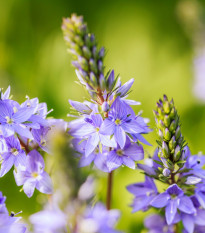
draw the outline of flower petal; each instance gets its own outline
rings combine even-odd
[[[14,163],[15,159],[15,155],[14,157],[11,153],[8,153],[7,156],[3,161],[1,165],[0,176],[1,177],[5,175],[12,167]]]
[[[24,182],[23,189],[25,193],[29,198],[33,195],[36,185],[36,180],[35,180],[32,178],[28,179],[25,183]]]
[[[124,165],[125,165],[130,168],[133,169],[135,169],[135,163],[132,159],[125,156],[122,156],[122,158]]]
[[[173,221],[177,212],[177,210],[178,202],[177,204],[178,199],[173,199],[175,200],[170,200],[168,204],[165,209],[165,214],[166,220],[168,225],[172,224]]]
[[[100,128],[100,133],[104,135],[113,135],[113,134],[115,130],[115,123],[112,121],[106,118],[103,122]]]
[[[86,157],[94,151],[97,146],[99,142],[99,134],[97,133],[92,134],[89,138],[88,138],[85,149],[85,157]]]
[[[182,219],[183,225],[187,232],[189,233],[193,233],[194,231],[194,220],[193,216],[192,216],[188,214],[182,214]]]
[[[180,200],[178,208],[183,212],[188,214],[192,214],[196,212],[196,211],[191,200],[188,196],[184,196],[180,198]]]
[[[142,160],[144,157],[144,151],[142,146],[140,145],[135,144],[131,144],[129,147],[124,149],[124,154],[128,156],[134,160],[134,161],[138,160]]]
[[[126,135],[125,133],[120,126],[116,126],[115,129],[115,131],[114,136],[116,141],[119,145],[121,149],[123,149],[125,145],[126,139]]]
[[[13,127],[16,132],[17,133],[21,136],[31,139],[33,139],[33,137],[31,133],[28,128],[27,129],[24,125],[20,124],[21,125],[14,124]]]
[[[161,208],[166,206],[168,204],[170,197],[167,193],[162,193],[158,195],[151,201],[150,205],[151,205],[157,208]]]
[[[53,192],[53,188],[52,181],[49,175],[44,171],[41,175],[40,181],[39,179],[36,184],[36,189],[37,189],[41,192],[43,193],[50,194]]]

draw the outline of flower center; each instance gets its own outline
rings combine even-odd
[[[32,175],[33,178],[37,178],[38,177],[38,173],[37,172],[33,172]]]
[[[118,156],[123,156],[123,150],[119,149],[116,151],[116,152]]]
[[[116,125],[120,125],[121,124],[121,120],[120,119],[116,119],[115,122]]]
[[[174,199],[178,196],[176,194],[171,194],[171,199]]]
[[[13,122],[13,119],[12,119],[8,116],[5,117],[7,123],[10,124],[14,123]]]
[[[16,156],[20,153],[19,152],[16,148],[12,148],[11,151],[11,153],[15,156]]]
[[[45,139],[43,137],[41,140],[41,144],[40,142],[41,146],[46,146],[47,143]]]
[[[98,127],[96,127],[96,131],[99,132],[100,128]]]
[[[99,154],[99,148],[96,148],[94,152],[96,155]]]

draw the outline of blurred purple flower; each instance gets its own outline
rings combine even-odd
[[[182,212],[188,214],[192,214],[196,213],[196,209],[195,209],[190,197],[186,196],[181,188],[178,187],[177,184],[174,184],[170,186],[169,187],[165,192],[158,195],[152,200],[150,204],[155,207],[157,208],[161,208],[165,207],[165,212],[166,220],[168,225],[172,224],[177,213],[177,209]]]
[[[52,193],[52,182],[49,176],[44,170],[45,165],[42,157],[37,150],[33,150],[27,155],[26,160],[26,168],[24,169],[20,169],[22,168],[17,169],[17,173],[15,170],[14,173],[15,179],[18,186],[19,186],[23,185],[23,189],[27,196],[30,197],[33,195],[35,187],[38,190],[43,193],[50,194]]]
[[[137,183],[127,186],[127,190],[134,195],[134,200],[132,205],[131,205],[133,209],[132,212],[136,212],[140,210],[146,211],[149,208],[150,204],[150,203],[157,194],[157,189],[155,184],[152,178],[145,176],[145,182],[141,183]]]

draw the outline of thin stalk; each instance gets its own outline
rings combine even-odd
[[[109,174],[108,172],[108,178],[107,183],[108,181],[107,186],[107,197],[106,204],[107,210],[110,210],[111,208],[112,194],[113,177],[113,172],[112,170]]]

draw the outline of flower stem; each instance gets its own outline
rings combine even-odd
[[[107,210],[110,210],[111,206],[112,196],[112,191],[113,177],[113,171],[109,172],[111,173],[108,173],[107,189],[107,197],[106,204]]]

